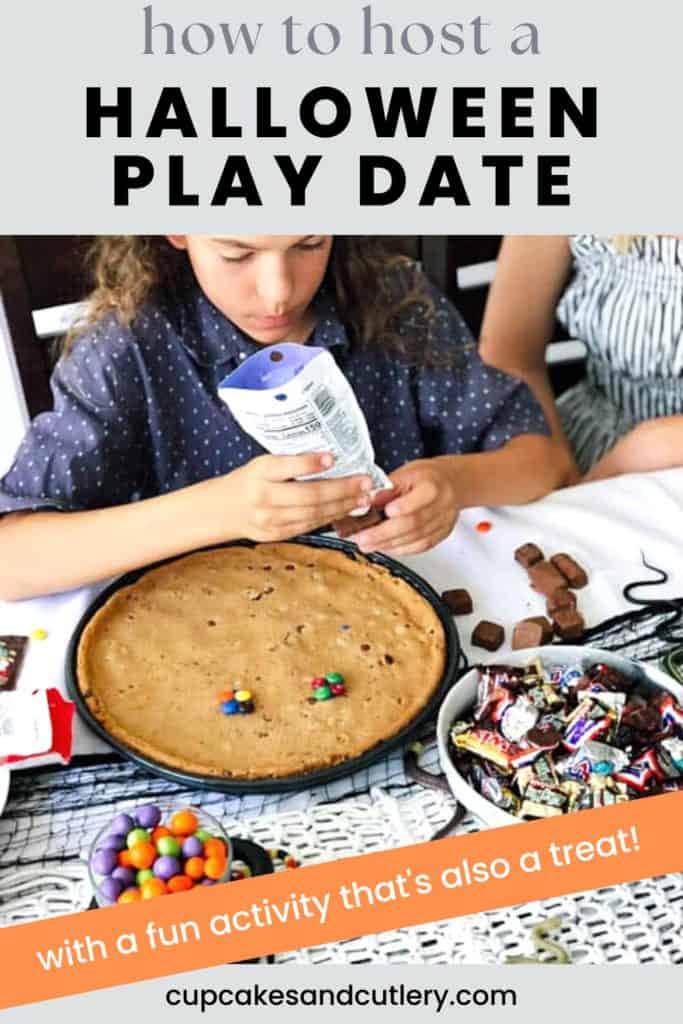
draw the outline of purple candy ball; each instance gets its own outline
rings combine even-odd
[[[114,903],[118,898],[124,888],[123,884],[118,880],[112,877],[109,877],[104,879],[99,887],[100,894],[108,901]]]
[[[127,814],[121,813],[114,818],[111,825],[111,834],[126,835],[135,827],[135,823],[131,817]]]
[[[181,866],[178,858],[171,856],[165,855],[157,858],[153,866],[153,871],[155,876],[164,880],[167,880],[177,874],[181,873]]]
[[[151,829],[155,828],[159,823],[161,819],[161,810],[155,805],[146,805],[139,808],[134,812],[136,820],[141,827]]]
[[[204,845],[202,841],[195,836],[190,836],[182,843],[182,852],[184,857],[188,858],[202,855],[204,851]]]
[[[118,866],[113,871],[111,877],[121,882],[123,888],[131,888],[136,886],[136,871],[129,867]]]
[[[216,880],[211,879],[207,878],[203,878],[201,882],[201,885],[208,886],[214,885],[216,884]]]
[[[98,849],[92,858],[91,865],[93,872],[98,875],[102,875],[106,876],[111,875],[117,864],[117,859],[116,852],[110,849]]]
[[[101,849],[110,849],[114,851],[118,851],[123,850],[126,846],[126,836],[115,834],[107,835],[101,844]]]

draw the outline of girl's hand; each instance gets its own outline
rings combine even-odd
[[[453,474],[450,468],[450,457],[446,457],[449,461],[448,465],[440,458],[420,460],[405,464],[389,476],[395,490],[379,492],[372,504],[376,507],[383,507],[387,518],[385,523],[354,535],[350,539],[356,542],[360,550],[366,552],[377,550],[394,555],[405,555],[421,553],[436,545],[450,534],[458,518],[459,508]]]
[[[226,476],[205,482],[215,487],[213,500],[221,503],[232,523],[224,523],[222,530],[224,536],[235,535],[260,542],[272,542],[286,539],[318,529],[368,503],[368,495],[372,488],[371,478],[360,476],[328,480],[301,481],[295,478],[316,474],[331,467],[335,461],[329,453],[292,456],[263,455]],[[230,490],[226,496],[226,484]]]

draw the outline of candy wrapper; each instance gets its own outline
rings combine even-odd
[[[242,428],[270,453],[284,455],[329,452],[335,457],[335,466],[317,475],[316,479],[366,474],[371,477],[374,491],[393,487],[386,474],[374,464],[374,453],[366,421],[351,387],[327,350],[290,342],[266,347],[246,360],[220,383],[218,393]]]
[[[17,680],[23,660],[28,640],[27,636],[0,636],[0,692],[12,690],[16,687]]]
[[[72,746],[72,728],[75,704],[64,700],[57,689],[51,688],[32,692],[0,693],[0,765],[12,765],[48,755],[56,755],[66,764],[70,761]]]

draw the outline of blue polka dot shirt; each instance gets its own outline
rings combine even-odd
[[[57,365],[52,378],[54,409],[35,418],[8,472],[0,482],[0,513],[39,509],[84,510],[115,505],[166,493],[217,475],[226,474],[264,452],[239,426],[217,394],[218,383],[259,347],[211,304],[194,280],[174,296],[173,308],[146,306],[128,328],[111,315],[85,331]],[[540,406],[524,383],[481,362],[467,326],[457,311],[429,282],[424,282],[432,302],[430,334],[433,343],[457,356],[453,366],[433,368],[415,366],[388,352],[353,346],[331,300],[322,292],[316,297],[317,325],[309,343],[329,350],[352,386],[368,423],[378,465],[389,472],[410,461],[431,456],[493,450],[523,433],[548,434],[548,428]],[[413,306],[396,326],[400,334],[427,330]]]

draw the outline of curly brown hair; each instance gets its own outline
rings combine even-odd
[[[415,263],[378,238],[369,236],[335,236],[323,284],[333,297],[352,344],[388,350],[406,361],[424,365],[439,365],[451,361],[432,345],[433,303]],[[121,324],[129,325],[144,304],[172,294],[188,266],[187,252],[176,249],[164,236],[97,236],[85,258],[95,288],[88,298],[84,316],[65,337],[63,350],[67,352],[82,332],[108,314],[114,314]],[[414,332],[398,333],[397,318],[412,309]]]

